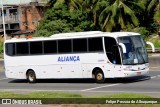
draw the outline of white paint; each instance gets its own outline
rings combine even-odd
[[[97,89],[102,88],[110,87],[120,85],[118,84],[111,84],[113,85],[108,85],[97,87],[86,89],[80,91],[88,91]]]
[[[88,91],[86,92],[95,93],[152,93],[150,94],[154,93],[157,94],[155,93],[160,93],[160,92],[156,92],[146,91],[148,92],[140,91]]]

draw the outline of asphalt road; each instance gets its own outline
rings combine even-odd
[[[0,91],[12,91],[25,93],[28,92],[42,91],[59,92],[66,92],[77,93],[85,95],[99,95],[103,94],[122,93],[140,93],[144,94],[149,95],[160,98],[160,71],[151,71],[149,76],[143,77],[134,78],[124,79],[107,79],[105,83],[103,84],[97,84],[91,79],[76,79],[78,80],[73,79],[67,80],[57,80],[53,79],[47,80],[38,80],[37,83],[33,84],[29,84],[26,80],[22,80],[8,79],[2,76],[5,74],[2,71],[0,74],[1,75],[0,82]]]
[[[158,56],[150,58],[150,62],[154,63],[154,60],[159,60],[154,64],[152,64],[151,68],[152,68],[149,76],[133,78],[123,79],[107,79],[105,83],[103,84],[96,84],[94,80],[90,79],[68,79],[70,80],[63,79],[57,80],[59,79],[40,80],[37,81],[37,83],[33,84],[28,83],[26,80],[23,80],[9,79],[5,77],[4,71],[1,71],[0,74],[0,91],[13,91],[22,93],[40,91],[60,92],[75,93],[77,93],[88,96],[100,95],[118,93],[139,93],[148,95],[160,98],[160,70],[159,66],[160,58],[159,56],[157,57]],[[0,67],[3,66],[3,61],[0,61]]]
[[[12,91],[20,93],[24,93],[41,91],[60,92],[74,93],[81,94],[87,96],[102,95],[106,94],[125,93],[136,93],[148,95],[155,97],[160,98],[160,58],[159,56],[149,57],[151,71],[150,72],[149,76],[133,78],[123,79],[107,79],[105,83],[103,84],[97,84],[91,79],[76,79],[64,80],[66,79],[60,80],[55,79],[45,80],[38,80],[37,83],[33,84],[28,83],[26,80],[7,79],[5,76],[5,74],[3,68],[3,61],[0,61],[0,91]],[[49,107],[51,106],[43,105],[24,105],[22,106],[25,107]],[[0,107],[10,107],[11,105],[0,105]],[[12,105],[14,107],[20,107],[23,105]],[[60,107],[60,105],[57,105],[57,107]]]

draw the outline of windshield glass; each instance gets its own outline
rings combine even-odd
[[[119,37],[118,40],[119,43],[123,43],[125,45],[126,49],[126,53],[122,53],[122,61],[124,65],[127,65],[140,64],[148,63],[148,56],[146,51],[145,44],[142,38],[140,37],[142,36],[130,36],[126,37]]]

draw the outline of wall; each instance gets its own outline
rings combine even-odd
[[[21,21],[20,25],[20,29],[23,30],[36,30],[36,28],[40,20],[43,18],[44,14],[44,7],[36,6],[20,6],[20,21]]]

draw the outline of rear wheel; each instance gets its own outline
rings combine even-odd
[[[104,83],[105,81],[104,75],[102,71],[100,70],[96,70],[95,75],[95,81],[98,83]]]
[[[27,75],[27,79],[29,83],[35,83],[36,81],[36,76],[34,71],[30,70],[31,71],[28,71]]]

